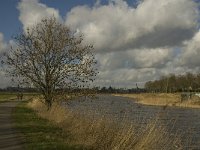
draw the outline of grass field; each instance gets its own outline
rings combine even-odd
[[[17,98],[17,94],[19,93],[15,92],[0,92],[0,102],[4,102],[10,100],[16,100]],[[33,97],[39,94],[37,93],[23,93],[23,99],[25,99]]]
[[[0,102],[3,102],[8,100],[15,99],[17,98],[16,93],[2,92],[0,92]]]
[[[12,113],[13,117],[14,118],[16,123],[16,127],[24,136],[25,141],[25,145],[24,149],[33,150],[53,150],[57,149],[62,150],[73,150],[84,149],[79,146],[70,145],[65,142],[68,137],[69,139],[69,135],[67,133],[63,133],[63,130],[49,121],[45,119],[40,117],[31,109],[27,107],[26,106],[27,102],[21,102]]]
[[[131,98],[133,99],[138,103],[146,105],[150,105],[165,106],[172,106],[183,107],[196,108],[200,108],[200,98],[196,96],[192,96],[192,98],[187,100],[181,101],[181,94],[179,93],[174,93],[176,94],[170,93],[143,93],[141,94],[114,94],[114,96],[119,96]]]

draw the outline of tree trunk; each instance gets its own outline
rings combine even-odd
[[[47,110],[50,110],[52,106],[53,98],[51,95],[51,94],[46,93],[44,99],[45,97],[45,102],[47,106]]]

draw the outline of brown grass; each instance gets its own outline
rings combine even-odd
[[[153,120],[149,123],[145,125],[139,125],[128,122],[119,123],[107,118],[93,119],[88,116],[84,116],[76,112],[71,111],[66,108],[61,107],[59,104],[54,103],[51,109],[48,112],[43,103],[37,99],[35,99],[27,105],[35,110],[40,116],[49,120],[61,127],[66,134],[70,135],[70,139],[66,139],[66,142],[71,144],[82,145],[88,149],[101,150],[127,150],[136,149],[140,150],[155,149],[160,149],[164,150],[173,149],[181,149],[180,142],[178,136],[174,135],[170,135],[165,128],[157,123],[157,119]]]
[[[114,94],[114,96],[119,96],[131,98],[135,100],[138,103],[146,105],[150,105],[165,106],[172,106],[185,107],[196,108],[200,108],[200,98],[196,96],[192,96],[192,98],[181,102],[181,94],[179,93],[174,94],[170,93],[143,93],[141,94]]]
[[[178,104],[176,106],[182,107],[195,108],[200,108],[200,97],[196,96],[192,96],[192,98],[187,101],[184,101],[180,103],[176,103]]]

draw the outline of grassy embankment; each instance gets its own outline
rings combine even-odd
[[[36,112],[29,107],[27,107],[27,102],[24,101],[19,104],[13,112],[12,114],[14,119],[15,119],[16,128],[21,132],[25,141],[24,149],[31,150],[51,150],[55,149],[64,150],[73,150],[84,149],[79,146],[70,145],[64,141],[69,138],[70,134],[65,133],[64,134],[62,129],[46,119],[42,118],[36,114]]]
[[[143,93],[141,94],[113,94],[116,96],[120,96],[125,97],[132,98],[138,103],[148,105],[166,106],[172,106],[183,107],[196,108],[200,108],[200,98],[197,96],[192,96],[192,98],[187,100],[181,101],[181,94],[179,93],[174,94],[170,93]]]
[[[156,119],[152,121],[145,125],[129,124],[131,123],[125,122],[120,124],[115,122],[110,118],[92,119],[88,116],[84,116],[76,112],[71,111],[65,108],[65,109],[59,105],[54,103],[52,109],[48,112],[44,105],[44,104],[36,99],[28,104],[27,106],[25,102],[18,106],[14,112],[14,116],[17,122],[17,126],[20,131],[24,134],[27,141],[27,149],[65,149],[69,148],[64,146],[72,145],[73,149],[75,147],[73,145],[81,145],[87,149],[93,149],[97,150],[108,149],[112,150],[131,149],[137,149],[141,150],[146,149],[181,149],[179,138],[177,135],[170,135],[164,127],[159,125]]]

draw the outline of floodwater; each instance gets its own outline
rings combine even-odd
[[[132,122],[136,122],[139,124],[145,124],[154,119],[158,118],[160,124],[166,127],[170,132],[175,133],[180,135],[182,141],[185,145],[185,149],[191,149],[200,150],[200,109],[183,108],[175,107],[151,106],[144,105],[135,103],[134,100],[127,98],[108,95],[99,95],[94,99],[86,98],[82,98],[75,100],[67,102],[67,107],[72,110],[78,112],[83,115],[88,115],[94,117],[106,117],[111,118],[117,121],[124,121],[124,120]]]

